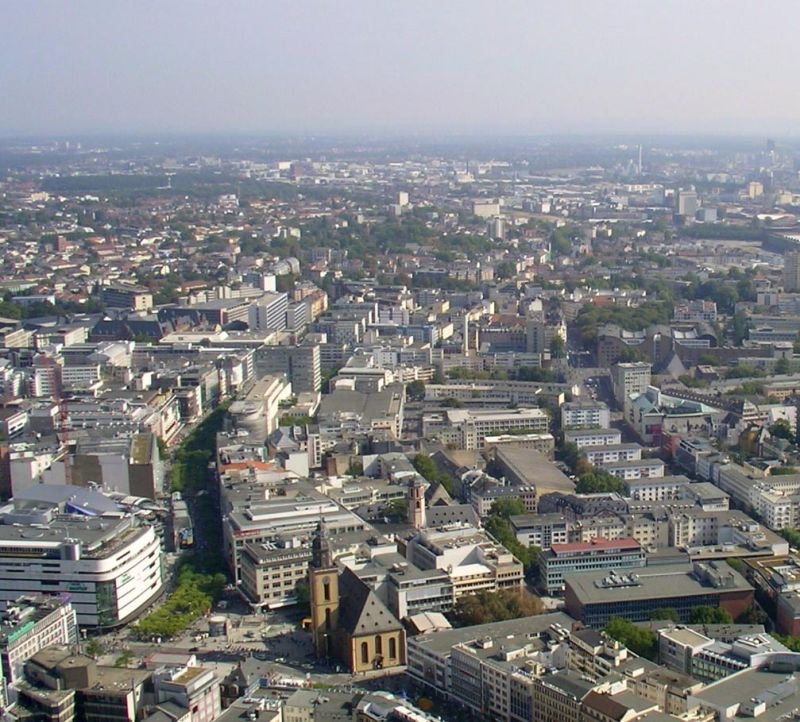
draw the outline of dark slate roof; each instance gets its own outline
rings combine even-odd
[[[426,510],[426,520],[428,528],[433,528],[455,523],[462,523],[477,527],[479,523],[478,516],[471,504],[457,504],[455,505],[439,505],[433,506]]]
[[[607,694],[601,694],[592,690],[584,697],[583,702],[584,706],[597,711],[604,716],[613,720],[621,720],[628,713],[629,708],[620,703]]]
[[[356,574],[346,567],[339,578],[340,596],[340,605],[339,622],[341,627],[351,636],[355,637],[372,634],[402,630],[402,625],[370,587],[360,580]]]
[[[445,504],[449,504],[452,500],[452,498],[441,482],[437,482],[430,485],[426,490],[425,494],[426,502],[429,507]]]

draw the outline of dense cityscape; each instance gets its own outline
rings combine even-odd
[[[4,2],[0,32],[0,486],[0,722],[800,722],[800,96],[793,92],[800,5],[748,2],[456,0],[173,0]]]
[[[630,139],[400,140],[313,138],[7,140],[0,147],[0,496],[0,645],[3,719],[172,721],[505,720],[511,722],[792,720],[800,704],[800,451],[797,420],[800,380],[800,146],[764,138],[721,141],[643,137]]]

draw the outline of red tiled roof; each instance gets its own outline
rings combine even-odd
[[[553,544],[551,548],[555,554],[597,550],[601,551],[615,549],[638,549],[642,546],[634,538],[625,538],[614,540],[609,540],[599,537],[587,542],[583,542],[560,544]]]

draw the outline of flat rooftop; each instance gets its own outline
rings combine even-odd
[[[408,640],[410,644],[423,647],[432,652],[440,654],[447,654],[454,645],[465,644],[478,640],[488,638],[499,641],[494,648],[495,654],[500,642],[512,636],[521,639],[525,638],[529,635],[537,635],[543,633],[552,625],[557,624],[569,631],[574,622],[573,618],[562,612],[554,613],[497,622],[469,627],[446,630],[442,630],[416,636]]]
[[[696,575],[695,570],[700,564],[668,564],[636,569],[634,583],[630,584],[626,583],[604,585],[603,580],[609,576],[607,572],[599,571],[564,574],[564,585],[571,589],[581,604],[586,605],[651,599],[661,597],[667,599],[698,596],[716,592],[721,593],[748,590],[753,590],[743,576],[724,562],[711,562],[701,565],[725,577],[728,585],[715,587],[709,582],[701,581]]]
[[[524,486],[535,486],[537,498],[552,492],[573,493],[575,489],[575,483],[555,466],[545,455],[535,449],[525,448],[514,448],[498,447],[495,459]]]
[[[28,595],[20,598],[14,602],[9,602],[6,607],[0,614],[0,646],[14,643],[22,635],[35,624],[65,605],[69,603],[68,597],[48,596],[43,595]]]
[[[664,462],[659,459],[633,459],[631,460],[623,460],[612,462],[607,462],[602,465],[606,470],[617,469],[625,469],[641,467],[660,468],[664,468]],[[640,479],[632,479],[627,481],[641,483],[645,482],[656,483],[662,483],[665,478],[669,479],[672,477],[651,477]]]
[[[613,435],[621,438],[621,433],[618,429],[610,428],[598,428],[594,429],[578,429],[568,430],[563,433],[566,440],[588,436],[595,436],[602,435],[604,436]]]
[[[633,451],[642,449],[641,445],[636,443],[621,443],[617,444],[611,444],[591,446],[581,449],[581,452],[586,453],[597,453],[619,451]]]
[[[515,515],[511,516],[509,520],[513,528],[520,530],[548,525],[566,525],[566,519],[561,513],[545,513],[543,514],[529,514]]]
[[[572,553],[577,552],[587,552],[596,551],[600,552],[614,550],[640,550],[641,546],[639,542],[632,538],[623,538],[612,540],[597,537],[587,542],[580,542],[560,544],[553,544],[551,548],[555,555]]]
[[[756,718],[765,722],[774,722],[780,719],[790,720],[795,718],[793,713],[800,705],[800,678],[797,673],[787,673],[786,670],[773,672],[765,668],[754,668],[744,670],[713,683],[694,695],[694,699],[718,709],[739,706],[737,714],[727,719],[740,720]],[[765,705],[765,710],[757,716],[745,709],[754,701]]]
[[[520,419],[540,421],[547,418],[546,414],[538,408],[498,409],[447,409],[444,413],[450,424],[477,422],[503,422],[514,419]]]

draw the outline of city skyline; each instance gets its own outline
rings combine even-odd
[[[50,2],[9,7],[1,34],[0,59],[8,71],[0,80],[4,102],[0,115],[0,135],[74,133],[302,133],[578,135],[589,133],[766,134],[782,137],[800,134],[800,101],[779,89],[790,80],[794,6],[781,6],[780,22],[765,23],[763,8],[740,2],[693,4],[681,1],[661,6],[622,1],[610,7],[578,1],[562,8],[510,1],[489,7],[475,2],[408,3],[254,3],[105,5],[92,1],[68,6]]]

